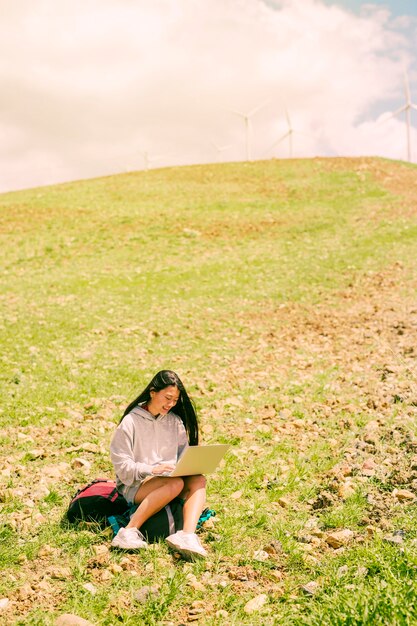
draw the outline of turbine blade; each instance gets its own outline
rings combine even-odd
[[[385,117],[377,123],[377,125],[381,124],[396,116],[405,111],[409,108],[406,104],[395,111],[388,115],[388,117]]]
[[[314,139],[316,138],[312,135],[303,131],[293,130],[291,132],[298,135],[302,135],[312,139]]]
[[[217,144],[213,141],[211,141],[212,146],[219,152],[223,151],[231,147],[231,144],[221,146]]]
[[[408,77],[407,70],[404,70],[404,86],[406,99],[406,103],[409,104],[410,104],[411,100],[410,90]]]
[[[285,108],[285,114],[288,126],[291,131],[292,129],[291,122],[289,114],[287,108]]]
[[[248,116],[243,113],[239,111],[233,109],[229,109],[228,107],[227,111],[244,118],[245,118]]]
[[[250,111],[247,115],[247,117],[251,117],[257,112],[266,106],[270,101],[270,99],[267,100]]]
[[[268,153],[291,134],[290,133],[288,130],[286,133],[277,140],[266,150],[264,154],[266,155]]]

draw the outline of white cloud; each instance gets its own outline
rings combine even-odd
[[[288,137],[267,154],[269,146],[288,131],[285,113],[287,107],[293,128],[293,152],[294,156],[376,154],[401,158],[398,152],[406,130],[398,120],[375,127],[372,106],[402,93],[402,67],[411,61],[410,41],[390,20],[389,12],[371,5],[359,16],[317,0],[291,0],[266,4],[263,0],[85,0],[35,3],[19,0],[8,6],[0,22],[0,191],[9,189],[144,167],[146,150],[149,157],[161,155],[157,165],[217,160],[219,156],[211,142],[232,146],[220,154],[228,160],[245,158],[244,121],[228,109],[247,112],[268,99],[268,104],[253,117],[252,156],[289,156]]]

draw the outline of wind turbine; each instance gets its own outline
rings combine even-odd
[[[291,122],[289,114],[287,109],[285,107],[285,114],[288,126],[288,130],[286,134],[279,140],[282,141],[287,137],[288,137],[289,145],[289,157],[292,158],[293,156],[293,136],[294,130],[291,124]]]
[[[259,105],[247,113],[231,109],[229,111],[243,118],[245,124],[246,146],[246,160],[249,161],[251,160],[250,147],[252,133],[252,129],[251,118],[260,110],[266,106],[269,102],[269,100]]]
[[[231,144],[221,146],[212,141],[211,143],[214,148],[215,148],[217,154],[217,158],[219,161],[221,157],[221,153],[227,150],[232,147]]]
[[[406,113],[406,126],[407,148],[407,159],[410,163],[411,159],[411,109],[417,110],[417,105],[412,102],[411,99],[410,90],[407,72],[405,69],[404,74],[404,85],[406,101],[405,105],[393,112],[387,117],[382,120],[381,123],[386,121],[404,112]]]
[[[144,168],[147,172],[151,167],[152,163],[165,157],[167,155],[156,155],[151,157],[148,151],[144,151],[140,151],[140,154],[142,154],[144,162]]]
[[[265,153],[266,154],[273,150],[274,148],[288,137],[289,149],[289,158],[293,158],[293,135],[296,134],[304,135],[308,137],[312,137],[306,133],[299,131],[295,130],[292,126],[290,117],[287,109],[285,107],[285,115],[288,127],[288,131],[285,133],[271,145]]]

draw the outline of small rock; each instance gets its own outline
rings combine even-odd
[[[30,584],[26,583],[20,587],[18,591],[18,595],[21,600],[26,600],[29,596],[33,595],[34,591]]]
[[[366,424],[365,429],[368,432],[373,432],[379,429],[379,422],[376,420],[371,420]]]
[[[204,609],[206,605],[206,602],[203,600],[196,600],[192,602],[191,607],[191,608],[195,609],[197,608]]]
[[[283,548],[281,542],[277,540],[272,540],[269,544],[264,547],[264,551],[270,555],[275,555],[280,554],[283,552]]]
[[[54,548],[47,544],[45,544],[39,549],[38,556],[42,557],[46,557],[51,555],[54,554],[55,550]]]
[[[195,622],[197,621],[204,615],[205,611],[205,601],[203,601],[197,600],[192,603],[191,606],[188,611],[188,622]]]
[[[127,570],[127,571],[131,570],[135,568],[135,563],[128,557],[123,557],[120,561],[120,566],[121,566],[123,570]]]
[[[123,567],[120,565],[116,563],[111,563],[108,568],[111,573],[116,574],[123,572]]]
[[[337,577],[339,578],[343,578],[348,572],[348,567],[349,566],[345,565],[339,568],[337,572]]]
[[[201,235],[201,231],[195,230],[196,229],[183,228],[182,233],[183,231],[184,236],[191,238],[199,237]]]
[[[314,510],[317,510],[329,507],[329,506],[333,505],[335,497],[334,495],[328,491],[324,490],[314,499],[307,501],[311,505]]]
[[[134,598],[136,602],[143,603],[144,603],[152,596],[158,595],[157,594],[160,588],[157,586],[145,586],[141,588],[135,593],[135,594]]]
[[[395,497],[400,501],[413,501],[417,498],[416,497],[414,493],[408,490],[404,489],[394,489],[393,492],[394,497]]]
[[[368,536],[371,537],[377,534],[379,529],[376,527],[372,525],[368,525],[367,527],[366,525],[366,531]]]
[[[245,613],[251,614],[252,613],[257,611],[263,607],[261,606],[264,606],[268,600],[268,598],[267,594],[260,594],[251,600],[247,602],[244,608]]]
[[[264,550],[258,550],[254,552],[253,558],[258,561],[263,562],[267,561],[269,558],[269,553]]]
[[[359,576],[365,577],[368,573],[368,568],[367,568],[363,566],[360,566],[357,568],[356,575]]]
[[[57,465],[49,466],[44,466],[42,469],[44,477],[47,477],[56,480],[61,479],[64,475],[68,475],[68,471],[70,468],[70,464],[63,462]]]
[[[376,472],[376,469],[374,468],[366,468],[362,467],[361,472],[360,472],[362,476],[371,477],[375,476]]]
[[[95,595],[97,592],[97,588],[91,583],[85,583],[83,586],[84,589],[88,591],[93,595]]]
[[[74,469],[81,469],[85,472],[89,472],[91,468],[91,464],[88,460],[78,457],[71,462],[71,467]]]
[[[319,526],[319,518],[317,517],[312,517],[308,519],[304,525],[304,528],[308,530],[310,530],[317,529]]]
[[[27,453],[31,460],[40,459],[38,458],[43,458],[46,456],[45,451],[46,450],[40,449],[32,449]]]
[[[314,546],[310,543],[305,543],[301,545],[303,552],[313,552],[314,550]]]
[[[312,535],[302,535],[298,537],[298,541],[301,543],[307,544],[312,543],[313,537]]]
[[[0,612],[4,610],[9,606],[10,602],[8,598],[1,598],[0,601]]]
[[[45,574],[45,575],[36,585],[36,591],[40,591],[39,590],[43,591],[48,594],[52,593],[53,587],[49,581],[50,581],[49,575]]]
[[[374,459],[372,458],[367,458],[362,465],[362,470],[374,470],[376,467],[376,463]]]
[[[70,568],[66,567],[52,567],[48,572],[48,573],[52,579],[65,580],[67,580],[71,578],[71,572]]]
[[[354,494],[356,490],[354,483],[351,481],[347,481],[338,487],[338,495],[344,500],[345,500]]]
[[[384,542],[389,543],[395,545],[402,545],[404,542],[403,537],[402,537],[398,535],[389,535],[385,537],[384,538]]]
[[[333,548],[337,549],[349,543],[353,538],[354,534],[351,530],[347,529],[343,529],[343,530],[331,533],[326,537],[327,544]]]
[[[32,497],[36,500],[40,500],[50,495],[50,491],[47,486],[43,484],[39,484],[36,488],[33,489],[32,493]]]
[[[192,617],[200,616],[205,613],[204,608],[200,607],[191,607],[188,612],[189,616],[194,616]]]
[[[302,591],[307,595],[315,595],[319,589],[319,585],[320,584],[315,581],[311,581],[305,585],[301,586]]]
[[[282,497],[277,500],[277,501],[279,505],[283,508],[288,508],[290,505],[291,504],[289,499],[284,497]]]
[[[107,545],[103,544],[93,545],[93,549],[97,557],[101,557],[105,555],[109,555],[109,549]]]
[[[113,574],[107,569],[104,569],[104,570],[100,572],[99,577],[98,577],[101,582],[105,582],[109,581],[113,578]]]
[[[243,492],[242,490],[235,491],[237,492],[232,493],[230,497],[235,500],[242,498]]]
[[[219,609],[221,610],[216,611],[215,616],[218,618],[228,618],[229,614],[226,610],[225,610]]]
[[[190,573],[189,572],[186,576],[187,581],[189,586],[198,591],[205,591],[205,587],[197,578],[194,574]]]
[[[64,614],[59,616],[55,622],[55,626],[95,626],[91,622],[85,619],[73,614]]]
[[[74,451],[81,450],[89,452],[96,453],[99,451],[99,446],[96,444],[89,442],[85,442],[78,446],[76,447]]]
[[[345,477],[353,475],[352,474],[353,470],[352,466],[346,463],[342,463],[333,467],[331,471],[337,477],[342,476],[340,477]]]

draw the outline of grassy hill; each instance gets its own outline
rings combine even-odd
[[[1,380],[0,437],[3,460],[0,470],[1,539],[0,624],[53,624],[61,613],[75,613],[96,624],[219,624],[400,625],[417,621],[417,503],[416,347],[417,331],[417,167],[380,159],[314,159],[197,166],[140,172],[0,195],[0,251],[2,278],[0,285]],[[109,439],[124,408],[162,367],[177,370],[198,406],[204,442],[230,442],[234,446],[223,468],[209,480],[208,503],[218,514],[201,532],[211,554],[206,563],[188,564],[174,559],[163,543],[136,557],[107,552],[110,533],[93,528],[69,528],[60,523],[70,496],[90,478],[113,475],[108,453]],[[145,602],[138,602],[136,594],[144,586],[156,587]],[[256,597],[260,605],[253,611],[248,603]]]

